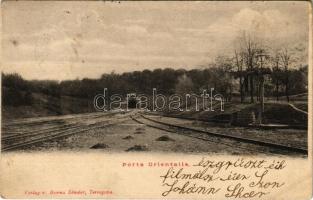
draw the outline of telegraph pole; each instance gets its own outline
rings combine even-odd
[[[261,124],[262,122],[262,116],[264,112],[264,76],[266,73],[263,69],[263,63],[267,56],[262,50],[257,56],[260,60],[260,69],[257,70],[258,75],[259,79],[259,89],[260,107],[258,117],[258,123]]]

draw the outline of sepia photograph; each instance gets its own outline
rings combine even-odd
[[[304,2],[233,2],[231,7],[226,7],[224,2],[193,2],[175,3],[141,2],[139,7],[130,2],[105,2],[100,6],[84,2],[23,1],[17,2],[6,1],[2,3],[3,21],[2,39],[4,67],[2,74],[2,151],[138,151],[229,154],[278,154],[294,156],[308,156],[308,41],[309,35],[308,4]]]
[[[312,12],[312,3],[305,1],[112,1],[6,0],[1,2],[1,114],[0,195],[2,199],[85,199],[218,199],[269,199],[273,200],[292,199],[306,200],[312,197]]]

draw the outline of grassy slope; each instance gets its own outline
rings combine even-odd
[[[59,98],[54,97],[39,93],[32,93],[34,103],[30,106],[20,106],[16,107],[12,106],[2,106],[2,113],[3,119],[10,119],[30,117],[48,116],[91,112],[95,111],[93,107],[93,99],[86,99],[63,96]],[[220,104],[217,102],[213,105],[214,111],[203,111],[203,108],[200,103],[199,111],[195,111],[195,107],[194,103],[188,106],[190,111],[177,112],[170,111],[166,111],[167,116],[168,115],[180,117],[204,120],[212,119],[223,120],[230,120],[232,114],[243,111],[249,111],[257,113],[259,106],[258,104],[224,102],[224,111],[220,111]],[[269,99],[265,105],[264,119],[264,123],[300,124],[305,125],[307,122],[307,115],[298,112],[285,102],[281,101],[277,102]],[[291,97],[292,102],[298,109],[307,110],[307,97],[304,95],[301,99],[297,99],[297,101]]]
[[[238,103],[226,102],[224,106],[224,111],[220,111],[220,105],[215,103],[214,107],[214,111],[200,111],[195,111],[195,109],[190,109],[193,111],[173,112],[167,112],[166,114],[171,116],[187,118],[203,120],[209,120],[213,119],[218,120],[230,120],[232,115],[237,112],[253,112],[257,115],[260,107],[259,104],[250,104],[246,103],[244,104]],[[304,114],[293,109],[290,105],[285,102],[269,102],[265,104],[265,109],[263,115],[263,123],[272,123],[296,125],[307,125],[308,116]],[[300,109],[307,110],[307,102],[302,102],[295,105],[301,105]]]
[[[39,93],[32,93],[33,101],[34,102],[32,105],[12,106],[2,106],[2,116],[4,120],[11,119],[31,117],[38,117],[45,116],[60,115],[76,113],[81,113],[92,112],[94,111],[93,104],[93,99],[88,99],[76,98],[67,96],[63,96],[59,98],[54,97]]]

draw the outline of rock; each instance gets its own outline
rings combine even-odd
[[[134,134],[143,134],[145,132],[139,131],[135,131]]]
[[[131,136],[129,135],[123,138],[121,138],[127,140],[131,139],[135,139]]]
[[[130,151],[148,151],[147,145],[142,146],[144,145],[136,145],[132,147],[131,147],[126,150],[127,152]]]
[[[89,148],[92,149],[102,149],[110,147],[109,146],[103,143],[98,143]]]
[[[166,135],[165,135],[163,136],[162,136],[156,139],[156,141],[175,141],[175,140]]]

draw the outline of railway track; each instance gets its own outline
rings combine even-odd
[[[230,145],[236,148],[243,146],[245,146],[241,148],[248,150],[252,148],[257,151],[264,153],[269,153],[280,154],[289,153],[306,154],[308,153],[307,149],[290,146],[274,143],[251,139],[223,134],[206,131],[187,127],[172,124],[164,122],[149,118],[141,114],[138,117],[147,120],[146,122],[136,119],[133,117],[131,118],[139,123],[142,123],[152,127],[156,128],[170,132],[182,134],[195,138],[212,142],[215,142],[220,144],[222,143],[228,146]],[[202,134],[196,136],[194,133]],[[163,124],[163,127],[158,126]],[[151,122],[156,124],[151,124]]]
[[[212,118],[208,119],[200,118],[196,118],[184,116],[177,116],[161,113],[163,114],[157,114],[149,113],[148,115],[156,116],[160,116],[165,117],[177,119],[193,120],[197,120],[197,121],[206,123],[211,122],[220,124],[229,125],[231,124],[231,117],[228,118],[230,119],[223,119],[225,120],[220,119],[216,119]],[[307,130],[307,126],[299,125],[293,125],[275,126],[263,126],[257,125],[259,126],[251,125],[247,125],[244,127],[249,127],[253,128],[255,127],[259,129],[265,129],[263,130],[274,129],[294,129]],[[232,126],[237,126],[235,125],[234,125]]]
[[[22,127],[29,126],[39,125],[43,123],[47,123],[49,124],[53,123],[57,123],[61,122],[65,120],[74,120],[78,118],[81,119],[90,118],[90,117],[94,118],[101,117],[107,115],[112,114],[114,113],[90,113],[86,114],[80,114],[67,116],[59,118],[59,117],[55,119],[54,117],[45,117],[41,119],[33,118],[35,119],[26,119],[16,120],[12,122],[4,123],[3,126],[5,128],[10,128],[10,129],[22,126]]]
[[[27,131],[23,131],[18,133],[5,135],[2,136],[2,151],[6,151],[23,148],[46,141],[55,140],[64,137],[88,131],[93,129],[104,128],[113,125],[119,124],[129,119],[130,118],[138,123],[147,125],[147,126],[168,132],[174,133],[201,140],[227,146],[228,147],[244,150],[253,153],[257,152],[269,154],[296,154],[307,155],[307,149],[290,146],[269,142],[241,137],[225,134],[212,132],[174,124],[156,120],[139,113],[128,113],[125,115],[112,118],[108,117],[108,115],[102,113],[101,115],[95,114],[96,115],[76,116],[72,118],[64,119],[51,119],[50,121],[44,120],[35,120],[26,124],[32,124],[33,126],[24,127]],[[51,124],[51,127],[41,126]],[[106,116],[108,118],[101,119],[102,116]],[[25,120],[20,122],[25,125]],[[89,123],[86,119],[90,119]],[[61,124],[60,120],[64,120]],[[91,119],[101,118],[96,120]],[[44,130],[43,127],[47,127]]]
[[[92,130],[94,129],[103,128],[116,124],[120,123],[125,120],[129,119],[128,116],[124,116],[117,119],[102,120],[102,121],[89,124],[77,124],[79,123],[70,124],[69,123],[67,127],[55,127],[49,130],[39,131],[33,133],[14,135],[8,136],[4,138],[2,138],[2,151],[6,151],[18,149],[27,147],[28,146],[52,140],[58,139],[75,134],[76,134]]]
[[[8,124],[3,124],[3,126],[2,130],[5,134],[6,135],[2,135],[2,139],[6,140],[6,138],[20,137],[18,136],[21,135],[27,135],[43,131],[48,131],[58,127],[59,128],[65,127],[71,125],[76,124],[78,123],[74,121],[78,119],[81,121],[82,120],[87,120],[99,118],[111,115],[118,114],[116,113],[97,113],[89,114],[90,113],[83,115],[78,115],[56,119],[46,120],[48,119],[40,120],[32,120],[28,121],[24,120],[21,120],[21,123],[17,124],[16,125],[16,121],[13,125],[12,123]],[[44,124],[46,128],[42,128],[43,123]],[[38,128],[40,129],[35,129]]]
[[[135,117],[132,117],[133,120],[138,123],[143,124],[149,127],[164,131],[176,134],[183,135],[187,137],[194,138],[208,142],[213,143],[220,145],[224,145],[224,146],[238,149],[242,151],[243,149],[245,152],[249,152],[252,154],[256,152],[256,151],[262,153],[273,154],[260,150],[251,150],[251,148],[248,148],[240,146],[235,146],[232,144],[226,143],[219,140],[216,140],[216,138],[210,138],[192,134],[189,134],[185,132],[180,131],[175,128],[174,130],[173,127],[166,125],[167,128],[162,127],[158,126],[160,125],[159,123],[155,124],[150,124],[152,123],[142,121],[142,119],[146,119],[144,118],[143,117],[140,121],[138,118],[140,117],[133,118]],[[165,124],[160,124],[163,125]]]
[[[32,136],[40,135],[44,133],[49,133],[53,132],[57,130],[64,130],[68,128],[73,128],[79,123],[70,123],[72,124],[68,124],[58,127],[56,126],[45,129],[44,129],[33,131],[22,133],[22,132],[14,134],[6,135],[2,137],[2,141],[6,142],[12,140],[20,139],[22,138],[26,138]],[[79,127],[78,125],[77,127]]]

